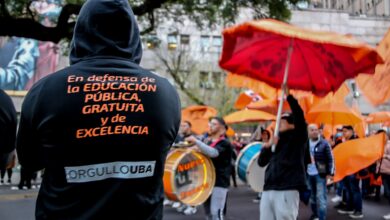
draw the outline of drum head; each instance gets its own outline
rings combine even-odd
[[[253,158],[248,167],[247,174],[247,182],[251,188],[252,189],[257,192],[263,192],[265,173],[266,167],[260,167],[257,162],[259,155],[258,153],[257,156]]]
[[[164,173],[164,182],[168,181],[170,182],[163,185],[170,184],[170,186],[165,188],[173,190],[170,192],[166,192],[168,198],[178,201],[188,205],[195,206],[199,205],[205,202],[211,193],[215,183],[215,170],[211,160],[201,153],[191,150],[179,150],[169,155],[173,158],[168,158],[167,163],[169,165],[169,159],[174,160],[174,165],[170,167],[166,165]],[[175,154],[179,154],[181,155],[175,158]],[[169,176],[169,180],[167,180],[166,176]]]
[[[236,172],[238,176],[243,182],[248,183],[247,175],[248,167],[250,163],[253,159],[259,152],[263,143],[261,142],[252,142],[245,146],[240,152],[237,158],[235,166]]]

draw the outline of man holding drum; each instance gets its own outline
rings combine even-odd
[[[193,136],[188,137],[184,140],[195,144],[201,151],[203,153],[211,158],[215,168],[216,176],[216,180],[214,188],[212,194],[209,198],[204,204],[206,215],[209,220],[219,220],[223,219],[223,211],[225,207],[228,189],[230,185],[231,160],[232,156],[232,147],[230,143],[225,134],[227,129],[227,125],[223,119],[219,117],[212,117],[209,123],[209,131],[206,137],[203,142],[197,139]]]
[[[299,204],[299,191],[306,188],[306,175],[304,161],[305,152],[307,151],[307,141],[308,137],[307,126],[303,112],[297,101],[292,95],[288,95],[287,100],[293,113],[286,113],[282,114],[280,125],[280,132],[279,137],[271,142],[264,144],[259,157],[258,164],[262,167],[268,166],[265,173],[265,183],[260,206],[260,220],[293,220],[297,219]],[[270,151],[273,143],[277,145],[275,152]]]

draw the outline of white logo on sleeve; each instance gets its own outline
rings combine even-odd
[[[86,182],[97,181],[112,178],[124,179],[143,178],[153,176],[156,162],[154,161],[128,162],[119,161],[115,162],[79,166],[65,167],[66,177],[68,183],[81,183]]]

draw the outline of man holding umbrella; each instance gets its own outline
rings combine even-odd
[[[292,95],[288,95],[287,100],[293,113],[286,113],[282,114],[280,125],[280,133],[278,138],[269,143],[263,144],[258,163],[261,167],[268,165],[265,174],[265,180],[264,189],[260,206],[260,220],[285,219],[295,220],[298,216],[299,202],[299,191],[306,189],[306,176],[304,160],[307,149],[307,141],[308,137],[307,126],[303,112],[297,101]],[[271,147],[272,144],[276,144],[275,152],[272,152]]]

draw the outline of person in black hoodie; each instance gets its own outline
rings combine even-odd
[[[271,141],[276,144],[275,152],[270,151],[272,143],[267,143],[263,144],[259,158],[257,163],[262,167],[268,165],[265,174],[265,181],[264,188],[260,205],[260,220],[277,220],[282,219],[294,220],[297,218],[299,206],[299,190],[306,190],[305,153],[307,150],[307,143],[308,137],[307,126],[303,112],[297,101],[292,95],[288,95],[287,100],[293,113],[286,113],[282,114],[280,125],[280,132],[278,140]]]
[[[88,0],[82,7],[77,20],[71,45],[70,66],[50,75],[36,83],[28,93],[23,104],[17,140],[17,151],[21,165],[34,170],[46,169],[37,199],[35,215],[37,219],[138,219],[147,220],[162,219],[163,203],[163,185],[162,180],[166,155],[178,132],[180,121],[180,102],[177,92],[168,80],[139,67],[142,52],[141,41],[135,17],[127,0]]]
[[[15,148],[16,133],[17,125],[17,120],[16,111],[13,103],[11,99],[4,91],[0,89],[0,170],[5,172],[7,168],[8,163],[11,162],[13,152]],[[3,182],[3,176],[1,176],[1,182]],[[9,183],[12,182],[8,178]]]

